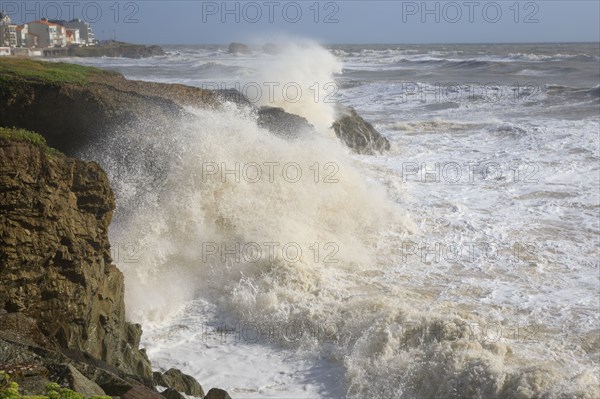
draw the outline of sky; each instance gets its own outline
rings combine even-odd
[[[264,0],[253,1],[155,0],[129,1],[81,1],[69,0],[47,1],[0,1],[0,9],[9,14],[14,22],[21,23],[44,17],[51,19],[66,19],[79,18],[90,22],[98,40],[113,39],[144,44],[227,44],[231,42],[262,42],[289,37],[311,38],[324,44],[365,43],[471,43],[566,42],[600,42],[600,0],[583,1],[554,0],[532,1],[517,0],[483,1],[466,0],[452,1],[405,1],[401,0],[379,1],[352,0],[348,1],[324,1],[308,0],[286,1]]]

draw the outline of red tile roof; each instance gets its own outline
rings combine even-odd
[[[35,23],[42,24],[48,26],[60,26],[60,25],[41,20],[37,20],[29,23]]]

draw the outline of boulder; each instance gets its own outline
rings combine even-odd
[[[207,394],[204,398],[205,399],[232,399],[230,395],[224,390],[216,388],[212,388]]]
[[[359,116],[355,109],[338,104],[336,107],[336,120],[332,126],[338,138],[356,153],[362,154],[373,155],[390,149],[390,142],[368,122]]]
[[[229,46],[228,50],[230,54],[248,54],[251,52],[250,51],[249,47],[245,44],[233,42]]]
[[[155,385],[161,386],[173,389],[179,392],[182,392],[189,395],[200,397],[204,397],[204,392],[200,384],[192,377],[183,373],[179,369],[171,368],[161,375],[160,373],[154,373],[153,376]]]
[[[68,388],[85,396],[85,397],[99,395],[105,395],[104,390],[97,384],[87,378],[72,365],[70,364],[55,364],[47,367],[50,372],[48,379],[53,382],[57,383],[62,386]]]
[[[252,104],[249,99],[240,92],[234,89],[222,89],[218,90],[215,90],[215,92],[219,97],[221,101],[231,102],[244,107],[252,107]]]
[[[258,113],[258,125],[263,128],[267,129],[273,133],[290,138],[296,138],[309,131],[313,131],[314,127],[304,118],[300,116],[288,113],[281,108],[264,106],[259,108]]]
[[[165,399],[161,394],[143,386],[135,386],[126,392],[120,395],[120,399]]]
[[[13,380],[19,384],[23,393],[27,395],[39,395],[43,393],[49,382],[57,382],[64,386],[93,394],[99,394],[103,392],[109,395],[118,396],[128,391],[136,385],[141,384],[115,368],[92,358],[86,358],[85,354],[80,353],[75,357],[72,350],[66,355],[57,351],[39,346],[31,342],[31,338],[24,336],[14,340],[15,336],[10,334],[5,334],[0,324],[0,370],[9,374]]]
[[[170,388],[168,388],[168,389],[162,392],[161,395],[166,398],[169,399],[187,399],[181,393],[174,389]]]

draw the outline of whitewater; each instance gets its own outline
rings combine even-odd
[[[597,45],[321,46],[310,41],[280,42],[277,54],[265,53],[259,45],[248,55],[228,54],[225,46],[172,46],[166,56],[134,61],[116,58],[80,59],[76,62],[120,71],[128,78],[224,89],[240,89],[258,105],[277,106],[306,118],[316,128],[286,138],[258,126],[255,112],[230,102],[218,110],[188,108],[189,116],[173,120],[171,130],[151,135],[141,126],[131,127],[81,156],[98,161],[108,173],[119,204],[110,230],[115,262],[125,274],[128,318],[144,326],[143,343],[154,366],[171,365],[195,377],[206,390],[218,385],[236,398],[600,398],[599,264],[600,177],[599,52]],[[353,107],[391,141],[392,150],[380,155],[355,155],[337,139],[330,126],[337,117],[334,101]]]

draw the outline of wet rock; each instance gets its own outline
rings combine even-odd
[[[183,373],[177,369],[172,368],[161,375],[158,373],[153,373],[154,381],[156,385],[174,389],[175,390],[190,395],[200,397],[204,397],[204,392],[200,384],[192,377]]]
[[[15,337],[0,331],[0,370],[7,372],[15,382],[19,384],[24,394],[31,395],[39,395],[45,392],[45,388],[49,382],[57,382],[65,386],[92,392],[100,393],[100,389],[108,395],[118,396],[126,392],[139,383],[133,380],[127,381],[116,375],[120,373],[125,378],[130,378],[117,369],[99,361],[88,358],[80,352],[78,356],[73,356],[73,351],[69,352],[69,356],[54,350],[31,344],[30,338],[22,337],[17,341],[13,341]]]
[[[221,89],[214,92],[218,94],[220,100],[234,103],[243,106],[252,107],[252,104],[249,99],[240,92],[234,89]]]
[[[128,129],[143,126],[148,133],[169,131],[173,129],[173,121],[184,117],[187,113],[182,106],[209,107],[217,107],[221,102],[217,93],[183,85],[133,81],[125,79],[122,75],[110,72],[90,70],[87,82],[66,82],[60,83],[31,78],[24,74],[14,73],[13,69],[30,69],[54,71],[48,66],[58,64],[31,60],[18,60],[18,64],[11,70],[9,66],[16,60],[0,63],[0,74],[6,74],[7,79],[0,81],[0,103],[2,107],[0,114],[0,126],[22,128],[36,132],[44,136],[49,145],[68,155],[78,154],[84,148],[119,134]],[[7,68],[6,72],[2,70],[3,64]]]
[[[162,396],[168,399],[186,399],[181,393],[174,389],[170,388],[161,393]]]
[[[300,116],[288,113],[281,108],[262,106],[258,112],[258,125],[263,128],[267,129],[273,133],[290,138],[295,138],[300,136],[308,131],[314,130],[314,127],[304,118]]]
[[[336,113],[337,117],[332,127],[339,139],[355,152],[361,154],[373,155],[390,149],[390,142],[383,136],[368,122],[363,119],[353,108],[343,106],[338,104],[336,107]]]
[[[165,399],[161,394],[143,386],[134,386],[129,390],[121,395],[120,396],[121,399]]]
[[[124,372],[151,379],[151,366],[145,354],[130,344],[136,334],[125,320],[123,275],[111,262],[108,229],[115,203],[106,175],[97,164],[68,158],[60,154],[48,156],[42,148],[24,142],[0,141],[0,237],[0,306],[10,313],[19,312],[33,320],[44,338],[54,346],[91,355]],[[34,334],[29,337],[39,345],[46,345]]]
[[[248,54],[251,52],[250,51],[249,47],[245,44],[234,42],[229,45],[228,52],[231,54]]]
[[[26,75],[10,75],[10,79],[0,80],[0,102],[3,106],[0,116],[0,126],[25,128],[42,134],[51,146],[69,155],[80,153],[82,149],[93,148],[95,143],[113,139],[121,139],[124,133],[128,134],[142,130],[147,134],[164,134],[174,129],[174,121],[182,120],[190,114],[183,107],[190,106],[201,108],[218,109],[226,102],[232,102],[243,107],[255,108],[255,104],[238,91],[233,89],[212,91],[178,84],[168,84],[127,80],[120,74],[104,72],[92,72],[86,84],[46,82],[31,79]],[[389,149],[389,141],[357,114],[354,109],[340,105],[336,107],[337,118],[332,127],[339,138],[355,152],[363,154],[375,154]],[[256,108],[259,125],[275,133],[288,137],[296,137],[297,133],[305,128],[313,129],[304,118],[285,112],[282,108],[268,107]],[[16,298],[14,302],[7,303],[4,307],[14,312],[23,309],[24,304]],[[37,70],[43,68],[45,63],[26,60],[24,67]],[[129,154],[124,147],[122,157],[135,159],[134,154]],[[150,154],[149,159],[159,162],[156,154]]]
[[[216,388],[212,388],[207,394],[204,398],[205,399],[232,399],[230,395],[224,390]]]
[[[82,57],[113,57],[136,58],[134,59],[145,58],[155,56],[161,56],[165,55],[164,50],[159,46],[154,45],[148,46],[109,40],[94,46],[78,47],[70,47],[68,52],[69,56]]]
[[[104,390],[98,385],[81,374],[73,365],[67,364],[51,365],[47,368],[50,372],[49,380],[57,383],[64,387],[67,387],[87,397],[97,395],[105,395]]]

